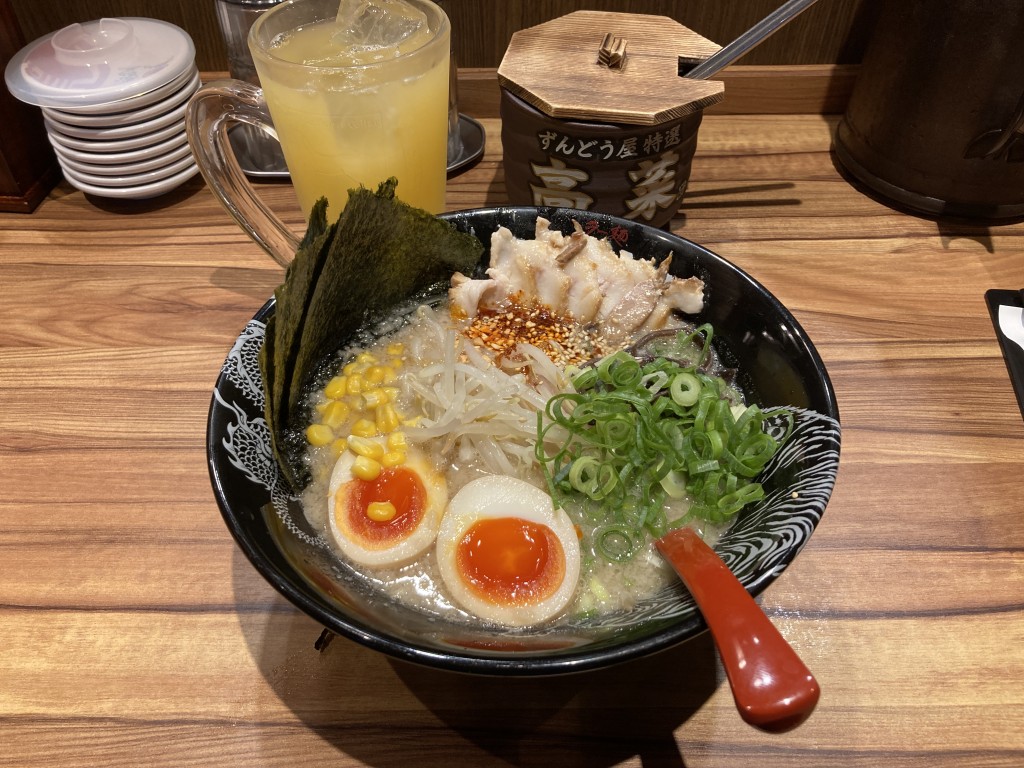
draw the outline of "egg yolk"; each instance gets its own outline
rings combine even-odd
[[[375,480],[369,481],[356,478],[340,488],[336,496],[336,510],[344,511],[344,527],[369,549],[389,547],[408,537],[419,525],[424,518],[426,493],[423,482],[417,473],[404,466],[383,469]],[[375,502],[389,502],[395,507],[396,513],[390,520],[376,521],[367,515],[369,505]]]
[[[484,518],[476,522],[467,529],[457,545],[456,558],[459,570],[470,587],[482,597],[494,603],[508,605],[529,604],[545,598],[557,589],[564,577],[564,555],[561,544],[552,530],[547,526],[515,517]]]

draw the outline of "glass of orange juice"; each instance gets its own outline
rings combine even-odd
[[[328,221],[337,216],[346,203],[348,190],[361,186],[373,189],[390,177],[398,179],[396,197],[411,205],[437,213],[444,210],[447,156],[450,25],[445,13],[430,0],[339,0],[288,0],[263,14],[251,28],[248,41],[262,88],[238,80],[216,81],[203,87],[190,102],[186,123],[189,140],[203,176],[241,226],[281,264],[290,261],[298,240],[252,190],[231,152],[226,129],[236,122],[249,123],[278,137],[300,206],[307,217],[317,198],[328,198]]]

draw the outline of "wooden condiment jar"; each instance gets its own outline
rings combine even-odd
[[[724,85],[719,81],[687,79],[679,75],[680,65],[700,61],[719,50],[719,46],[667,17],[596,11],[578,11],[514,34],[498,71],[501,94],[502,136],[506,185],[511,204],[569,207],[616,215],[664,228],[676,214],[687,185],[703,109],[724,98]]]

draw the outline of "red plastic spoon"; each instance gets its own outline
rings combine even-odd
[[[690,528],[683,527],[671,531],[656,542],[656,546],[676,571],[693,597],[708,624],[717,647],[740,715],[748,723],[765,731],[778,733],[794,729],[810,716],[819,698],[820,690],[815,678],[739,581],[714,551]]]

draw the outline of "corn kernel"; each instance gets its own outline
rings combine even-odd
[[[385,389],[379,388],[376,388],[365,391],[361,396],[360,404],[363,409],[370,409],[375,408],[380,405],[388,403],[390,400],[389,392]]]
[[[366,481],[372,481],[378,477],[382,468],[380,462],[362,455],[357,455],[353,463],[351,470],[353,476]]]
[[[381,433],[386,434],[393,431],[398,427],[400,422],[399,417],[393,406],[387,403],[377,407],[375,411],[375,421],[376,427]]]
[[[393,467],[401,465],[405,463],[407,456],[404,450],[392,450],[384,453],[380,460],[381,465],[384,467]]]
[[[394,431],[387,435],[386,441],[387,449],[391,451],[395,451],[399,450],[406,451],[408,444],[405,433],[400,431]]]
[[[377,362],[376,356],[372,353],[367,351],[362,351],[364,352],[359,353],[355,359],[356,363],[364,363],[373,364]]]
[[[309,444],[317,447],[326,445],[330,443],[334,440],[334,435],[333,431],[330,427],[323,424],[312,424],[306,428],[306,438]]]
[[[405,348],[404,344],[400,342],[395,342],[388,344],[386,350],[388,354],[394,356],[399,356],[404,354]]]
[[[367,507],[366,513],[367,517],[376,522],[386,522],[394,518],[397,513],[395,506],[389,501],[371,502]]]
[[[341,456],[341,454],[345,452],[348,446],[348,441],[344,438],[337,438],[331,443],[330,447],[332,456],[336,459]]]
[[[327,384],[324,389],[325,396],[333,400],[343,397],[347,391],[347,377],[343,375],[339,375],[333,377]]]
[[[382,384],[391,384],[397,379],[399,370],[401,366],[399,365],[386,365],[380,367],[383,373]]]
[[[374,384],[379,384],[383,382],[386,368],[384,366],[376,365],[371,365],[364,374],[367,381]]]
[[[364,389],[365,381],[362,375],[358,373],[354,373],[348,376],[346,391],[348,395],[358,395],[362,393]]]
[[[321,414],[321,421],[335,430],[342,426],[348,418],[350,414],[350,409],[348,405],[342,401],[338,400],[332,400],[326,405]]]
[[[358,455],[375,460],[379,460],[384,455],[384,447],[378,442],[361,436],[353,435],[348,438],[348,448]]]
[[[423,418],[420,414],[411,418],[402,420],[401,423],[403,426],[410,427],[417,427]]]
[[[388,398],[388,401],[393,403],[397,401],[400,392],[399,388],[395,387],[380,387],[386,394]]]
[[[378,428],[374,422],[366,418],[360,418],[353,423],[350,429],[351,435],[366,438],[375,437],[378,433]]]

